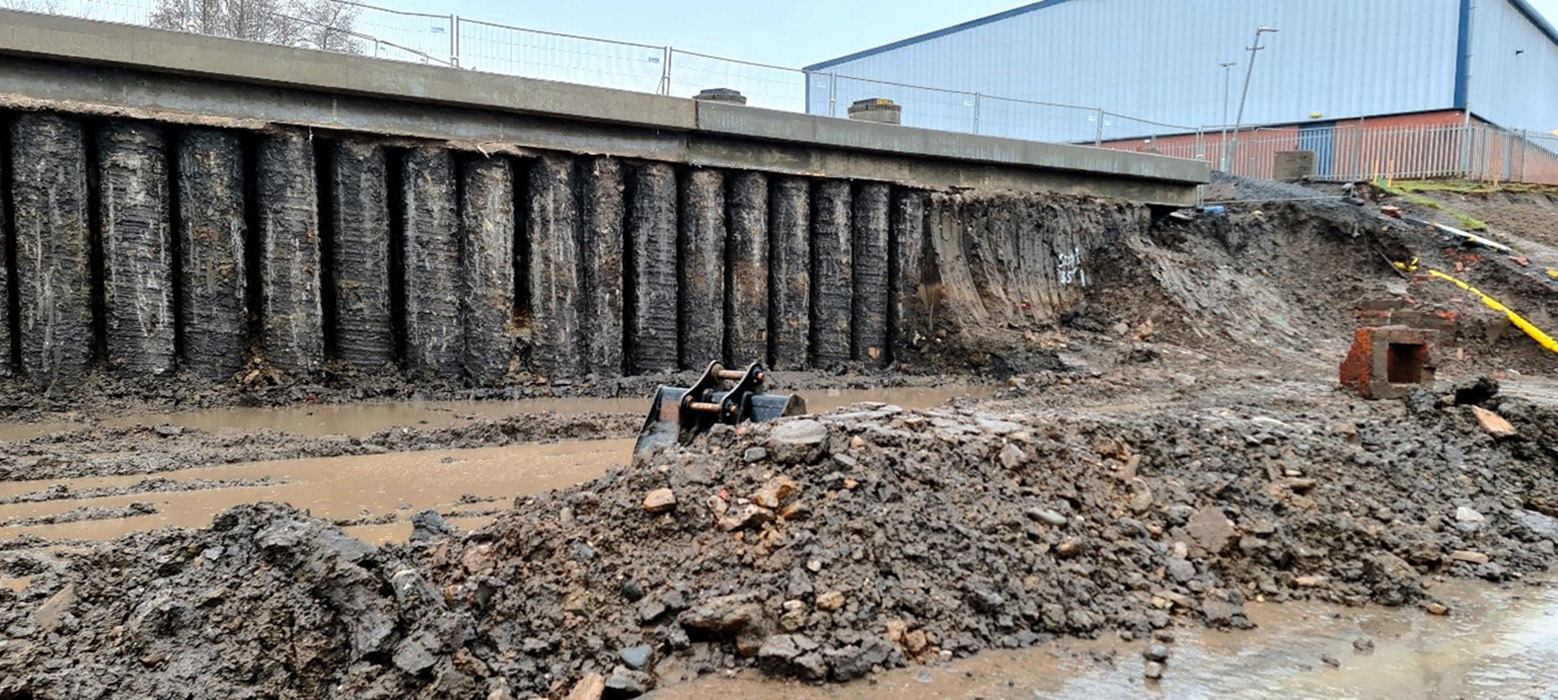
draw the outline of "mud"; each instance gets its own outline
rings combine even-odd
[[[1245,631],[1208,631],[1193,626],[1171,629],[1170,657],[1161,681],[1142,678],[1142,653],[1153,641],[1106,638],[1094,641],[1056,641],[1030,650],[986,652],[967,659],[886,672],[867,681],[831,686],[774,683],[750,672],[731,678],[712,676],[660,691],[656,696],[669,699],[766,698],[1029,697],[1038,698],[1132,697],[1197,698],[1421,698],[1426,699],[1539,697],[1551,687],[1551,670],[1558,661],[1558,631],[1549,622],[1558,612],[1558,599],[1548,581],[1500,586],[1456,584],[1435,586],[1434,594],[1455,606],[1455,617],[1437,617],[1421,611],[1374,607],[1348,608],[1316,603],[1249,604],[1246,611],[1258,628]]]
[[[291,633],[316,649],[314,670],[262,653],[231,671],[202,672],[213,695],[248,687],[286,693],[463,695],[506,686],[514,693],[559,693],[590,671],[665,684],[728,667],[760,667],[781,675],[845,681],[909,663],[1124,630],[1139,635],[1181,623],[1248,628],[1247,600],[1310,599],[1349,603],[1438,604],[1425,584],[1431,575],[1469,576],[1503,581],[1544,568],[1553,556],[1558,463],[1539,448],[1554,439],[1555,411],[1508,398],[1489,402],[1526,437],[1500,443],[1483,434],[1464,406],[1409,412],[1400,404],[1362,404],[1339,396],[1301,409],[1262,408],[1261,391],[1221,405],[1013,412],[972,406],[919,412],[872,404],[804,421],[727,431],[581,486],[524,498],[492,525],[466,537],[375,551],[345,544],[330,526],[281,508],[243,508],[219,517],[216,530],[157,533],[111,551],[151,547],[168,553],[113,560],[128,580],[105,579],[107,549],[35,581],[24,597],[36,603],[69,581],[79,625],[134,629],[124,641],[96,647],[94,680],[128,693],[154,692],[226,647],[181,644],[139,625],[136,610],[161,609],[183,629],[231,629],[233,649],[252,649],[270,625],[225,626],[242,609],[252,621],[307,598],[313,626]],[[13,668],[26,669],[34,655],[69,656],[77,635],[27,635]],[[653,679],[616,671],[623,650],[648,643]],[[262,569],[316,583],[256,598]],[[63,671],[25,673],[36,693],[88,680]],[[217,583],[223,595],[196,606],[157,594]],[[669,487],[678,501],[668,515],[644,513],[646,494]],[[154,579],[159,584],[134,600],[104,597]],[[204,555],[157,569],[174,552],[217,551],[217,561]],[[1485,554],[1485,565],[1448,556],[1463,551]],[[1018,393],[992,405],[1023,405]],[[278,670],[250,681],[255,666]]]
[[[1227,214],[1153,220],[1145,207],[1080,198],[873,191],[868,185],[775,178],[769,182],[770,265],[814,273],[803,285],[771,284],[769,342],[824,352],[840,375],[803,374],[795,384],[823,412],[827,387],[872,387],[912,377],[861,370],[855,302],[875,285],[916,291],[876,335],[900,370],[952,367],[1003,377],[998,393],[924,408],[859,401],[816,416],[724,429],[629,464],[627,446],[644,410],[499,415],[509,404],[424,404],[390,409],[307,405],[359,396],[453,398],[464,378],[409,383],[368,378],[257,381],[253,403],[301,403],[288,409],[170,416],[166,397],[122,428],[103,409],[136,394],[110,395],[76,416],[36,402],[26,417],[78,425],[0,446],[1,571],[13,593],[0,588],[0,696],[560,697],[597,683],[621,697],[717,674],[763,674],[765,683],[856,683],[841,690],[913,686],[979,693],[1238,695],[1267,684],[1288,694],[1524,692],[1545,681],[1544,639],[1500,625],[1527,619],[1506,599],[1480,599],[1444,582],[1478,580],[1550,594],[1546,573],[1558,558],[1558,404],[1549,382],[1524,379],[1553,365],[1519,338],[1487,336],[1496,319],[1462,294],[1392,270],[1402,256],[1460,269],[1522,304],[1542,302],[1513,263],[1446,248],[1437,237],[1344,203],[1235,205]],[[726,227],[741,184],[635,162],[624,172],[626,337],[660,332],[643,320],[671,318],[656,346],[624,345],[628,370],[681,364],[680,295],[644,299],[645,280],[678,276],[677,236],[701,236],[714,219],[686,222],[665,193],[722,196]],[[1336,367],[1364,304],[1382,297],[1454,318],[1438,347],[1442,384],[1399,401],[1367,402],[1334,387]],[[1491,667],[1470,662],[1420,686],[1369,670],[1434,656],[1415,641],[1393,647],[1377,614],[1424,629],[1489,621],[1472,635],[1523,639],[1537,651]],[[600,388],[603,396],[642,395],[646,378],[558,377],[548,389]],[[836,254],[861,242],[887,250],[881,279]],[[470,181],[453,191],[450,211],[469,211]],[[1375,656],[1344,652],[1368,628]],[[530,308],[518,299],[515,322],[523,346]],[[252,430],[261,421],[331,432]],[[416,150],[404,159],[400,187],[414,181]],[[1483,412],[1507,419],[1512,435],[1499,434]],[[1142,651],[1169,658],[1162,670],[1143,664]],[[553,174],[590,178],[579,161]],[[195,391],[185,405],[222,405]]]

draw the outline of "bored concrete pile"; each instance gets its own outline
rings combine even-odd
[[[996,404],[919,412],[870,403],[823,416],[714,430],[706,442],[661,450],[639,465],[582,485],[521,500],[493,525],[460,537],[431,515],[418,516],[412,544],[374,549],[285,506],[239,506],[200,531],[169,530],[130,536],[40,572],[21,596],[0,589],[0,698],[162,696],[196,697],[562,697],[580,683],[623,697],[718,669],[747,667],[813,681],[845,681],[885,668],[1116,630],[1140,634],[1184,621],[1242,628],[1246,600],[1312,598],[1349,603],[1426,604],[1425,577],[1444,575],[1504,580],[1553,564],[1558,519],[1558,411],[1497,394],[1487,382],[1405,402],[1151,408],[1128,412],[1024,410],[1044,389],[1013,390]],[[1513,432],[1494,437],[1479,422],[1482,413],[1501,415]]]
[[[176,373],[205,385],[239,379],[385,376],[470,387],[579,383],[757,360],[781,370],[873,368],[918,363],[927,344],[944,340],[954,320],[1051,322],[1079,304],[1091,277],[1093,251],[1124,231],[1145,227],[1146,207],[1077,196],[927,190],[888,183],[701,168],[622,158],[384,138],[277,127],[256,131],[38,111],[6,114],[0,188],[8,191],[0,234],[14,258],[0,267],[0,374],[67,390],[98,371],[125,380],[167,379]]]

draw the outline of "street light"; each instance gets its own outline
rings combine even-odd
[[[1256,31],[1253,45],[1248,48],[1251,55],[1241,95],[1241,100],[1234,128],[1233,139],[1229,151],[1225,152],[1224,172],[1227,172],[1231,162],[1229,158],[1237,149],[1239,141],[1239,133],[1242,126],[1242,119],[1247,99],[1248,91],[1257,52],[1264,49],[1260,45],[1261,35],[1265,33],[1278,33],[1278,29],[1261,25]]]
[[[1220,150],[1222,169],[1226,172],[1227,166],[1228,132],[1228,115],[1230,99],[1231,75],[1230,68],[1238,64],[1234,62],[1226,62],[1218,64],[1224,71],[1224,96],[1222,114],[1220,122],[1221,128],[1221,146]]]

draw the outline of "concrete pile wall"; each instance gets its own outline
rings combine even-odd
[[[188,375],[220,382],[251,366],[300,375],[327,368],[488,386],[542,380],[558,383],[760,360],[780,369],[875,367],[911,359],[941,309],[972,323],[1051,323],[1085,294],[1089,249],[1146,220],[1144,208],[1067,196],[933,192],[883,183],[694,167],[642,160],[526,150],[491,154],[420,143],[302,130],[241,131],[49,113],[6,113],[0,155],[0,283],[0,371],[43,384],[73,381],[96,369],[134,376]]]

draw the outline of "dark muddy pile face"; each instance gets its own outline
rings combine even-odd
[[[1519,435],[1497,440],[1481,428],[1472,408],[1426,396],[1408,404],[1318,400],[1304,408],[1225,407],[1106,413],[983,414],[973,407],[914,412],[869,404],[831,415],[725,431],[586,485],[526,500],[492,526],[460,539],[440,533],[439,522],[423,517],[417,542],[377,551],[289,509],[267,506],[236,508],[205,531],[139,534],[76,559],[63,571],[42,573],[19,599],[1,591],[0,698],[178,694],[196,697],[443,697],[563,695],[582,680],[621,696],[717,669],[751,666],[809,680],[849,680],[885,667],[1116,629],[1143,633],[1184,621],[1243,627],[1243,602],[1256,597],[1436,605],[1422,592],[1424,576],[1447,575],[1503,580],[1550,565],[1558,532],[1558,413],[1513,399],[1482,399],[1511,422]]]

